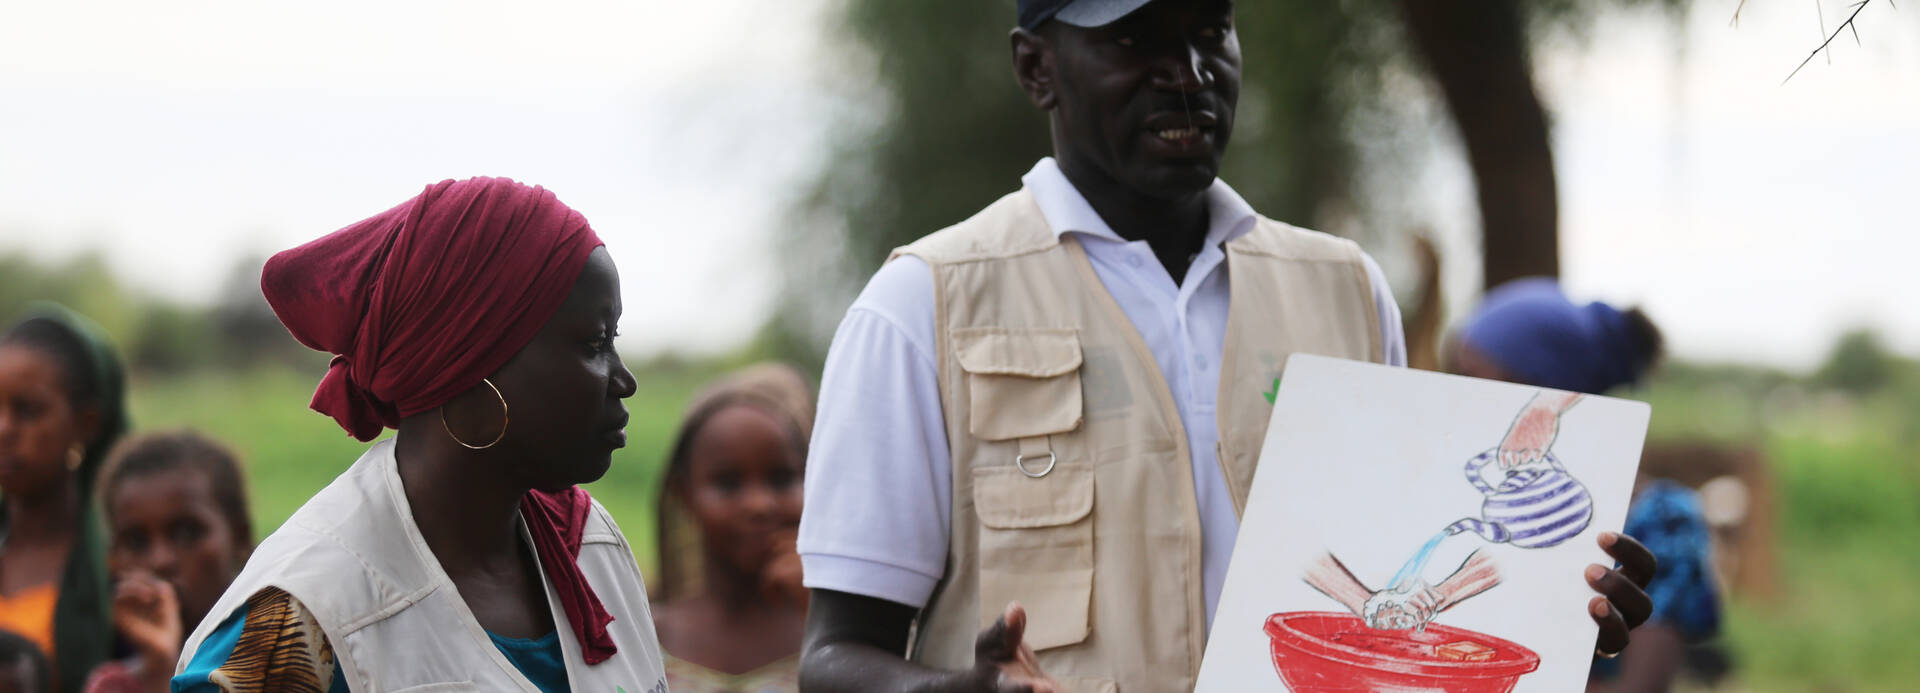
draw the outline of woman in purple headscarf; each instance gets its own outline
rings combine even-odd
[[[1520,383],[1578,393],[1598,394],[1640,381],[1661,353],[1662,336],[1648,317],[1636,307],[1624,311],[1598,301],[1579,305],[1568,299],[1555,279],[1537,277],[1511,281],[1490,291],[1447,346],[1447,369],[1462,375]]]

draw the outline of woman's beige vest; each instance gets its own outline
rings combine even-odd
[[[975,217],[895,251],[924,259],[933,270],[941,394],[953,462],[952,535],[945,575],[921,617],[911,656],[931,666],[954,669],[972,666],[974,637],[1016,599],[1029,613],[1028,640],[1046,671],[1075,691],[1187,691],[1194,685],[1205,640],[1200,524],[1185,432],[1172,395],[1152,353],[1102,284],[1074,235],[1056,236],[1024,189],[995,202]],[[1350,241],[1260,218],[1252,231],[1226,244],[1230,305],[1218,398],[1219,460],[1237,512],[1242,511],[1272,410],[1268,398],[1287,356],[1296,351],[1377,362],[1382,355],[1376,310],[1361,251]]]
[[[188,641],[179,663],[183,666],[214,627],[259,590],[272,585],[289,593],[311,612],[328,638],[351,690],[358,692],[399,691],[539,691],[500,652],[474,617],[420,535],[401,487],[390,439],[374,444],[349,470],[317,494],[257,548],[243,570]],[[586,665],[550,581],[547,589],[572,691],[665,693],[664,668],[642,581],[629,545],[606,511],[595,501],[585,529],[578,565],[615,621],[608,627],[619,653],[597,665]]]

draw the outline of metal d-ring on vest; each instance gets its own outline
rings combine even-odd
[[[1029,470],[1023,461],[1030,455],[1022,454],[1016,455],[1016,465],[1023,474],[1031,478],[1041,478],[1046,476],[1054,469],[1057,459],[1055,453],[1050,451],[1046,453],[1047,461],[1045,468],[1037,472]],[[1039,455],[1035,454],[1031,456],[1037,459]]]

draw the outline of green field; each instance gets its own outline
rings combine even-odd
[[[1912,450],[1919,441],[1920,397],[1891,392],[1860,400],[1788,390],[1769,394],[1742,386],[1666,382],[1643,393],[1654,405],[1654,438],[1704,438],[1761,446],[1772,467],[1779,496],[1780,595],[1765,602],[1734,596],[1724,637],[1735,658],[1737,680],[1715,688],[1721,691],[1920,691],[1920,593],[1912,582],[1920,573],[1920,456]],[[142,429],[189,426],[227,441],[247,458],[258,530],[264,535],[354,460],[365,447],[305,405],[320,373],[265,369],[251,373],[139,379],[132,385],[135,422]],[[619,520],[647,569],[654,563],[654,501],[664,449],[691,392],[708,370],[639,371],[639,394],[627,403],[633,415],[628,447],[616,455],[612,471],[589,489]]]
[[[1915,398],[1903,388],[1859,399],[1786,387],[1758,393],[1749,387],[1664,386],[1646,392],[1654,407],[1654,437],[1702,438],[1761,447],[1769,461],[1780,506],[1777,521],[1780,594],[1768,601],[1734,595],[1723,636],[1733,653],[1738,680],[1715,689],[1729,691],[1920,691],[1920,592],[1913,584],[1920,571],[1920,461],[1913,426],[1920,421]]]

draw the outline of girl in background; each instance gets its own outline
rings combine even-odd
[[[787,366],[761,363],[725,377],[702,390],[690,407],[671,450],[660,502],[661,577],[654,614],[666,660],[669,685],[677,693],[786,693],[798,690],[798,658],[807,603],[793,542],[800,517],[805,459],[813,415],[813,396],[803,376]]]
[[[109,536],[108,567],[115,580],[114,624],[133,656],[104,664],[93,672],[86,685],[87,693],[166,692],[186,634],[184,624],[199,624],[239,571],[254,547],[244,479],[237,458],[222,445],[190,431],[141,435],[120,444],[109,456],[100,474],[100,500]]]
[[[94,476],[105,453],[127,428],[124,400],[124,376],[120,362],[99,329],[80,316],[47,303],[0,336],[0,629],[15,631],[37,645],[52,663],[57,691],[78,691],[87,674],[109,655],[111,633],[100,529],[91,504]]]

